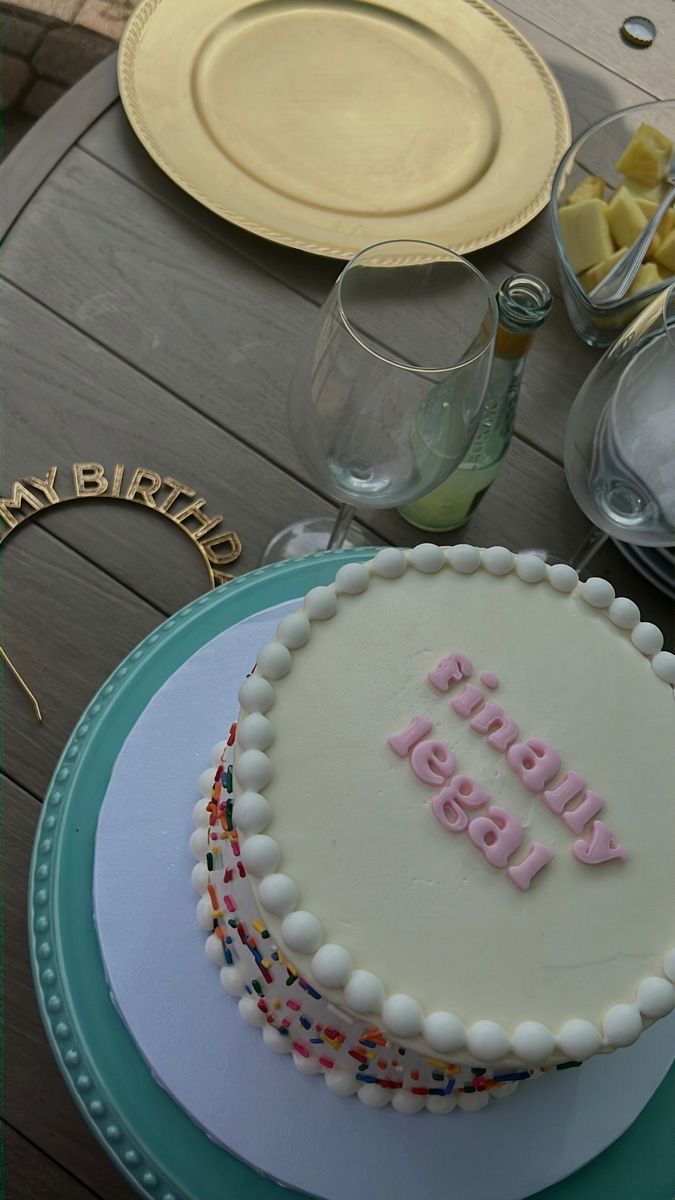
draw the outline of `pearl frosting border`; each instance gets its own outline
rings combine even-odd
[[[266,753],[274,739],[273,723],[267,715],[274,703],[274,683],[291,672],[294,653],[310,641],[313,622],[331,619],[339,610],[340,597],[365,593],[373,576],[394,581],[410,568],[429,575],[448,568],[462,575],[482,569],[499,578],[514,573],[525,585],[547,583],[562,596],[583,601],[592,609],[605,612],[608,621],[628,634],[635,650],[650,660],[656,678],[671,686],[675,685],[675,654],[663,651],[663,635],[655,625],[641,621],[638,606],[616,593],[610,582],[594,576],[582,584],[576,571],[565,564],[548,565],[536,554],[515,554],[500,545],[482,549],[466,544],[443,548],[427,542],[407,551],[386,547],[365,563],[347,563],[337,571],[334,583],[310,590],[299,610],[282,619],[273,638],[259,652],[255,674],[245,681],[239,692],[240,709],[234,765],[235,793],[234,820],[240,834],[242,858],[247,871],[258,881],[257,899],[262,910],[281,919],[281,940],[291,952],[310,956],[309,971],[320,987],[341,991],[346,1010],[378,1016],[387,1032],[400,1040],[421,1038],[431,1053],[467,1054],[471,1060],[492,1064],[506,1059],[534,1067],[560,1057],[582,1061],[595,1054],[631,1044],[652,1021],[668,1014],[675,1006],[675,947],[664,955],[662,975],[644,978],[639,984],[635,1004],[615,1003],[604,1015],[602,1032],[587,1019],[570,1019],[556,1033],[539,1021],[525,1020],[511,1034],[499,1023],[484,1019],[468,1027],[452,1013],[438,1012],[425,1015],[414,997],[400,993],[386,997],[382,982],[369,971],[354,967],[345,948],[324,941],[322,923],[310,911],[298,907],[298,886],[279,869],[284,855],[276,839],[264,833],[273,813],[263,792],[273,773]]]

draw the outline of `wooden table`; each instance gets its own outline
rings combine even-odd
[[[235,573],[252,570],[272,532],[299,516],[330,513],[334,507],[307,478],[286,429],[285,394],[299,338],[340,265],[284,249],[229,226],[188,199],[157,170],[130,131],[117,97],[114,63],[107,60],[76,87],[25,138],[2,171],[4,396],[4,490],[16,479],[83,461],[148,467],[199,487],[212,512],[222,512],[245,544]],[[42,795],[64,741],[87,701],[118,661],[152,628],[204,588],[205,576],[193,549],[168,525],[129,505],[88,505],[53,509],[6,545],[3,645],[38,692],[46,718],[40,726],[12,680],[7,679],[5,752],[6,1026],[5,1130],[10,1198],[129,1199],[131,1193],[77,1114],[48,1049],[35,1004],[26,947],[25,913],[28,860]],[[588,526],[567,490],[561,465],[563,429],[571,401],[597,356],[572,333],[560,298],[546,213],[529,227],[473,259],[495,286],[514,269],[540,273],[557,293],[555,308],[528,361],[514,440],[498,480],[457,540],[522,547],[545,546],[562,559],[572,554]],[[674,93],[675,6],[671,0],[644,0],[642,8],[660,31],[652,49],[638,52],[622,44],[616,27],[625,14],[610,0],[571,5],[554,0],[513,0],[499,7],[527,36],[554,70],[567,97],[575,133],[614,109]],[[593,567],[639,603],[645,618],[673,631],[673,607],[608,546]],[[375,540],[410,545],[415,532],[392,512],[364,518]]]

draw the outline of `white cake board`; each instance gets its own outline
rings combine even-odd
[[[237,688],[282,615],[298,607],[295,600],[268,610],[222,633],[190,658],[156,694],[130,733],[119,756],[101,808],[97,835],[94,875],[95,918],[112,997],[156,1079],[211,1138],[277,1181],[327,1200],[405,1200],[423,1193],[426,1200],[465,1196],[475,1200],[521,1200],[567,1176],[601,1152],[633,1122],[665,1076],[673,1060],[675,1015],[656,1024],[631,1048],[522,1085],[515,1094],[476,1113],[398,1115],[393,1109],[370,1110],[355,1099],[332,1096],[321,1077],[299,1074],[288,1056],[276,1056],[265,1047],[259,1032],[245,1025],[204,952],[205,932],[196,926],[196,896],[189,881],[193,861],[188,850],[198,777],[209,764],[211,747],[223,738],[237,710]]]

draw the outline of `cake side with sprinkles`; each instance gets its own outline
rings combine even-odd
[[[232,742],[237,726],[233,723],[227,741],[214,747],[214,764],[201,775],[199,785],[202,795],[193,809],[194,830],[190,846],[197,861],[192,873],[193,886],[200,897],[197,907],[198,923],[207,934],[206,954],[218,969],[225,993],[238,999],[239,1012],[246,1023],[260,1030],[268,1048],[276,1053],[290,1055],[296,1068],[306,1074],[323,1074],[328,1090],[340,1096],[356,1095],[368,1107],[382,1107],[390,1103],[397,1111],[411,1114],[423,1109],[441,1115],[453,1110],[478,1111],[492,1098],[502,1099],[511,1094],[520,1082],[542,1072],[536,1069],[504,1069],[494,1072],[481,1065],[464,1066],[433,1055],[424,1055],[390,1038],[380,1028],[337,1007],[306,979],[273,940],[263,920],[242,861],[238,834],[232,822]],[[579,1064],[567,1063],[557,1069]]]

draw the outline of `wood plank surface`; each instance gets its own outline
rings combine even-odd
[[[245,549],[234,573],[257,566],[264,544],[278,527],[299,516],[329,514],[334,508],[221,428],[246,425],[246,399],[230,395],[214,418],[205,418],[56,316],[14,289],[7,288],[4,310],[6,336],[5,367],[7,382],[16,401],[6,411],[5,483],[56,464],[63,473],[75,461],[126,462],[128,467],[144,465],[188,483],[208,498],[209,511],[222,512],[241,535]],[[186,541],[177,570],[170,553],[177,535],[155,517],[150,528],[139,515],[115,505],[89,506],[50,512],[49,526],[163,610],[172,611],[204,586],[201,565]],[[515,442],[499,481],[511,479],[511,462],[529,464],[533,476],[529,486],[518,471],[519,492],[509,506],[512,524],[505,522],[501,500],[494,499],[494,488],[471,520],[471,534],[483,540],[491,535],[513,543],[517,529],[529,540],[545,536],[537,511],[547,480],[563,482],[559,470],[529,447]],[[560,370],[555,387],[551,386],[552,370],[543,337],[532,353],[529,373],[532,383],[523,403],[536,409],[552,443],[559,444],[566,410],[584,373],[585,355],[575,357],[566,326],[567,371]],[[564,495],[555,482],[555,502],[542,513],[561,552],[570,553],[583,531],[582,518],[572,519],[569,528],[555,516]],[[392,513],[364,514],[369,527],[388,540],[410,543],[416,532]],[[157,563],[147,572],[148,532],[158,539]],[[47,405],[53,417],[46,437],[40,438],[41,419]],[[274,505],[260,503],[262,498],[274,495]]]
[[[651,93],[622,78],[611,69],[611,60],[589,61],[586,54],[551,35],[534,23],[536,14],[545,6],[537,1],[523,5],[523,12],[516,12],[502,3],[492,5],[519,29],[541,55],[558,80],[569,109],[573,139],[597,121],[625,107],[649,102],[654,98]],[[489,253],[496,253],[514,269],[541,275],[560,296],[554,246],[548,211],[544,210],[534,221],[499,244]],[[85,135],[84,144],[90,135],[95,138],[100,127],[108,118],[113,119],[118,110],[117,105]],[[675,78],[670,92],[675,94]],[[603,4],[595,8],[606,12]],[[589,9],[586,4],[575,8]]]
[[[91,158],[76,150],[58,167],[6,242],[3,270],[7,277],[98,342],[103,344],[270,459],[306,480],[308,474],[298,457],[287,429],[286,398],[293,366],[316,306],[296,291],[292,278],[287,288],[223,240],[202,229]],[[516,431],[560,462],[564,422],[575,393],[597,356],[579,343],[559,303],[540,337],[525,375]],[[495,288],[509,272],[509,266],[484,251],[475,258]],[[147,248],[142,256],[135,252],[139,235]],[[148,314],[147,321],[137,319],[138,311]]]
[[[301,468],[288,431],[285,404],[289,378],[301,339],[316,308],[196,225],[188,222],[109,170],[74,149],[50,177],[5,242],[3,274],[93,338],[173,392],[180,394],[192,407],[218,421],[226,412],[228,428],[252,446],[299,473]]]
[[[265,242],[216,217],[206,209],[194,203],[155,166],[131,130],[120,104],[110,109],[84,136],[81,145],[98,159],[184,217],[197,222],[205,230],[310,299],[322,301],[340,266],[328,260],[319,260]],[[521,393],[516,424],[517,433],[555,459],[562,462],[562,438],[566,416],[582,380],[597,360],[598,354],[582,344],[569,324],[562,301],[558,299],[545,329],[539,335],[529,359]],[[545,211],[528,227],[495,247],[470,256],[496,287],[510,272],[529,271],[543,277],[559,298],[559,288],[548,215]],[[580,122],[582,128],[593,119],[585,110]],[[586,96],[589,106],[593,103],[590,93]],[[606,111],[611,111],[615,105],[610,102]],[[642,95],[627,85],[638,98]]]
[[[14,542],[4,564],[3,646],[20,672],[38,694],[45,720],[39,725],[28,702],[12,680],[6,679],[6,694],[10,721],[6,732],[3,768],[8,776],[36,796],[42,797],[65,741],[91,697],[123,657],[163,619],[163,614],[38,526],[28,526]]]
[[[301,516],[332,515],[337,509],[227,431],[234,405],[225,393],[221,396],[220,423],[196,411],[63,320],[10,286],[6,290],[3,317],[6,335],[5,378],[14,400],[5,414],[4,482],[7,489],[13,480],[57,466],[56,490],[72,491],[71,466],[76,461],[101,462],[110,475],[117,461],[127,466],[126,483],[136,467],[147,467],[191,486],[207,499],[207,515],[224,514],[224,528],[235,528],[244,544],[241,558],[231,566],[234,574],[257,568],[264,547],[276,529]],[[209,586],[205,570],[193,546],[167,522],[139,508],[104,501],[51,510],[44,519],[49,528],[168,615]],[[28,532],[21,530],[6,547],[9,558]],[[246,420],[246,391],[242,388],[239,412],[243,428]],[[47,428],[42,424],[45,411],[51,414]]]
[[[80,143],[90,153],[181,215],[197,222],[205,230],[310,299],[321,301],[333,281],[338,265],[327,260],[319,260],[267,243],[220,219],[203,207],[195,204],[156,167],[132,132],[121,106],[115,105],[90,129]],[[581,382],[597,360],[598,354],[579,341],[568,321],[562,301],[558,300],[530,355],[520,397],[516,425],[517,434],[561,463],[562,459],[562,440],[567,414]],[[542,214],[527,229],[500,244],[495,250],[482,251],[471,257],[496,287],[512,270],[527,270],[540,275],[558,293],[557,277],[547,212]]]
[[[4,1137],[7,1167],[2,1195],[5,1200],[63,1200],[89,1200],[97,1194],[83,1186],[54,1161],[44,1154],[10,1127],[3,1123],[0,1137]],[[133,1193],[128,1190],[120,1195],[129,1200]]]
[[[28,132],[0,168],[0,193],[2,200],[0,211],[0,241],[41,184],[48,173],[92,121],[98,118],[103,110],[114,102],[117,96],[115,56],[99,64],[64,95],[59,102],[44,114],[37,125]]]
[[[5,823],[3,878],[5,893],[5,1045],[4,1116],[10,1127],[4,1127],[7,1140],[7,1200],[82,1200],[92,1192],[104,1200],[129,1200],[136,1194],[124,1180],[83,1121],[60,1074],[47,1043],[34,994],[26,932],[26,894],[33,836],[41,806],[33,796],[5,778],[2,782]],[[68,1175],[55,1165],[61,1163]]]
[[[286,395],[291,369],[314,305],[190,222],[180,222],[177,215],[77,150],[56,171],[7,240],[4,273],[76,326],[174,392],[247,444],[303,478],[308,477],[289,438],[286,415]],[[536,347],[523,392],[521,431],[534,444],[559,457],[565,415],[593,354],[579,349],[561,311],[554,317],[561,336],[547,339],[552,360]],[[369,514],[366,524],[392,540],[410,541],[410,529],[391,514]],[[524,537],[536,536],[534,497],[514,498],[513,511],[525,519]],[[484,539],[491,527],[490,495],[474,518],[471,534]],[[133,421],[141,432],[155,408],[149,403],[137,407]],[[147,259],[133,253],[141,213],[143,236],[149,248]],[[154,337],[137,318],[138,308],[152,314]],[[578,539],[559,541],[553,516],[555,540],[569,554]],[[123,398],[103,406],[104,412],[125,407]],[[105,352],[92,346],[90,353],[101,367]],[[181,271],[187,281],[183,297],[178,298]],[[514,540],[500,518],[499,533]],[[304,499],[292,516],[308,512]],[[122,398],[126,389],[115,383],[114,389]],[[119,365],[114,363],[113,378],[120,379]],[[528,451],[515,445],[514,456]],[[62,354],[60,338],[53,352]],[[255,494],[272,494],[262,487]],[[101,280],[108,282],[103,295]]]
[[[201,224],[178,220],[178,213],[79,151],[74,151],[54,172],[6,242],[3,274],[89,335],[218,422],[226,416],[228,428],[249,445],[301,476],[306,474],[288,434],[285,399],[292,369],[316,307],[298,293],[294,278],[287,289],[230,245],[240,234],[231,227],[229,240],[206,233]],[[495,288],[510,270],[504,263],[484,257],[480,262]],[[567,383],[568,346],[563,343],[555,375]],[[326,264],[316,259],[322,285],[329,286],[340,266],[330,263],[330,279],[324,279]],[[564,340],[572,337],[561,311],[554,317]],[[528,426],[529,440],[537,444],[536,428]],[[315,285],[314,294],[323,299],[326,287]],[[548,442],[544,449],[555,452],[546,423]],[[138,311],[148,314],[147,321],[137,321]],[[140,238],[145,251],[137,253]]]
[[[599,63],[607,67],[618,76],[635,84],[657,98],[671,98],[674,94],[675,5],[669,0],[646,0],[636,8],[640,15],[650,18],[656,27],[657,35],[652,45],[645,50],[625,44],[619,32],[622,21],[632,13],[608,0],[594,3],[573,3],[568,0],[504,0],[497,6],[518,26],[518,18],[524,18],[550,34],[561,43],[579,51],[587,58],[589,72],[595,73]]]
[[[308,298],[321,302],[340,269],[341,262],[296,250],[257,236],[223,219],[204,206],[197,203],[167,177],[154,162],[136,136],[125,114],[122,104],[119,100],[105,112],[83,135],[77,145],[105,166],[111,167],[128,180],[168,206],[185,219],[198,225],[207,233],[227,244],[270,274],[293,287]]]

